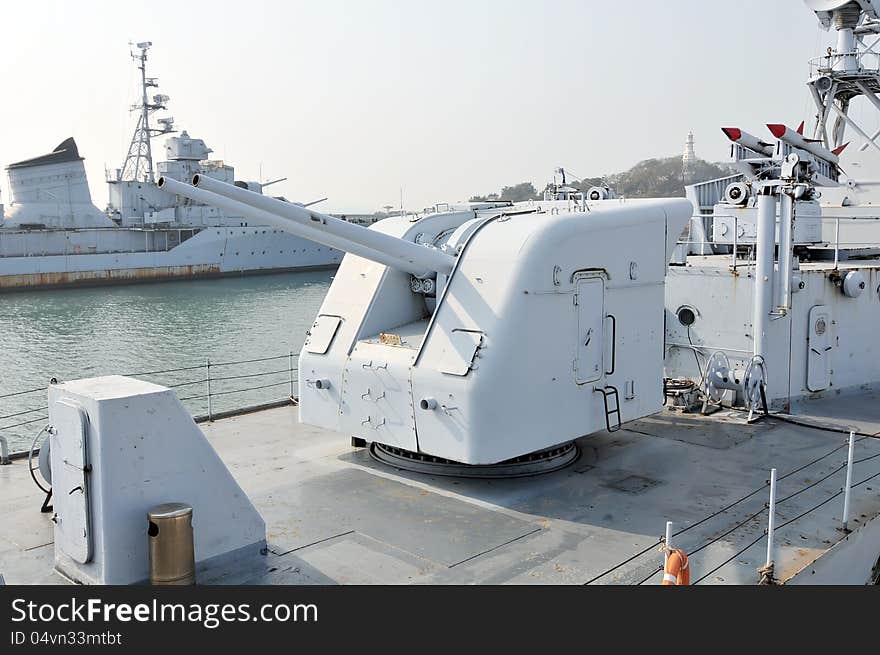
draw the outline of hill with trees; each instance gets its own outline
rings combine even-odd
[[[686,176],[683,172],[681,156],[643,160],[627,171],[600,177],[592,177],[569,183],[573,187],[585,192],[591,187],[606,184],[612,188],[618,196],[630,198],[659,197],[683,197],[685,192],[684,188],[686,184],[728,176],[737,172],[727,164],[707,162],[700,159],[691,165]],[[542,198],[543,190],[539,193],[532,182],[522,182],[514,185],[503,187],[500,193],[472,197],[470,201],[503,200],[518,201]]]

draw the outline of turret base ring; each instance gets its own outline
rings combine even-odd
[[[575,442],[571,442],[495,464],[487,465],[470,465],[374,442],[370,446],[370,454],[376,460],[387,465],[403,470],[432,475],[478,479],[499,479],[533,476],[559,470],[578,460],[579,452]]]

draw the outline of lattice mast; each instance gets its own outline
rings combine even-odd
[[[151,143],[153,137],[174,132],[172,117],[158,119],[159,128],[151,128],[150,123],[150,116],[157,111],[167,109],[167,104],[170,99],[167,95],[159,94],[152,95],[152,101],[148,96],[148,88],[158,88],[158,78],[148,77],[146,71],[147,53],[153,42],[145,41],[135,45],[139,52],[131,51],[131,58],[136,61],[141,77],[141,92],[139,102],[131,106],[131,110],[139,112],[138,120],[130,144],[126,158],[121,169],[120,180],[154,182],[154,176]]]
[[[805,0],[806,4],[814,11],[822,27],[827,30],[833,29],[838,37],[836,47],[829,47],[825,55],[811,60],[809,87],[818,112],[813,137],[830,150],[844,146],[846,128],[864,140],[860,150],[871,147],[880,150],[877,140],[880,135],[880,130],[869,133],[864,124],[860,125],[849,111],[851,102],[855,97],[864,96],[876,110],[880,110],[880,55],[875,49],[880,42],[880,2],[876,0]]]

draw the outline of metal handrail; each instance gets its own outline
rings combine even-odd
[[[820,236],[821,240],[815,243],[816,248],[834,248],[834,266],[838,267],[840,260],[840,249],[870,248],[880,248],[880,240],[874,241],[868,241],[863,239],[856,241],[842,241],[840,233],[841,223],[845,222],[854,223],[861,222],[865,223],[880,222],[880,214],[873,216],[860,216],[854,215],[809,217],[813,219],[818,218],[823,227],[830,225],[834,225],[834,232],[833,237],[825,238],[824,230]],[[734,214],[719,214],[711,217],[732,219],[734,223],[734,228],[732,240],[732,267],[735,272],[737,267],[743,265],[748,266],[754,263],[746,259],[742,264],[737,256],[737,246],[741,245],[738,227],[740,217]],[[695,241],[686,236],[678,240],[678,245],[691,246],[720,245],[714,241]],[[754,236],[745,242],[750,245],[754,242]],[[728,242],[722,245],[730,245]]]
[[[808,62],[809,70],[809,75],[811,78],[821,74],[834,72],[837,65],[845,60],[855,58],[858,64],[858,72],[880,72],[880,54],[868,51],[859,51],[861,52],[839,53],[834,52],[833,53],[811,58]]]
[[[208,407],[207,420],[213,420],[214,413],[213,400],[218,397],[262,390],[285,386],[289,387],[286,400],[295,400],[295,386],[298,382],[298,353],[291,351],[282,355],[216,363],[207,361],[203,364],[151,371],[124,374],[129,377],[149,377],[200,371],[205,373],[195,379],[169,380],[163,385],[170,389],[178,389],[199,384],[205,384],[205,393],[179,397],[180,402],[207,400]],[[21,417],[37,412],[45,413],[33,419],[19,421],[8,425],[0,425],[0,431],[9,430],[48,420],[47,406],[25,408],[0,416],[0,420]],[[219,367],[235,367],[281,360],[288,359],[287,365],[284,369],[277,365],[269,370],[251,372],[246,369],[240,373],[230,370],[228,375],[214,376],[211,369]],[[263,379],[286,374],[286,380],[236,388],[225,388],[224,384],[237,380],[258,382]],[[9,398],[40,392],[45,393],[46,387],[37,388],[0,394],[0,399]],[[224,415],[245,408],[237,406],[223,408],[220,413]],[[7,440],[0,434],[0,453],[6,448]],[[278,397],[273,397],[270,402],[283,402]],[[198,408],[193,408],[193,416]],[[252,406],[252,400],[246,407]]]

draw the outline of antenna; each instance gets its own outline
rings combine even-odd
[[[158,88],[158,78],[148,77],[146,71],[147,53],[153,42],[143,41],[136,44],[137,53],[133,48],[130,54],[141,74],[141,92],[139,102],[130,108],[140,113],[121,172],[117,179],[121,181],[137,181],[154,182],[154,175],[151,144],[152,137],[174,132],[173,117],[158,118],[159,129],[155,129],[150,127],[150,116],[157,111],[167,109],[167,104],[170,99],[167,95],[156,93],[150,101],[148,94],[148,88]]]

